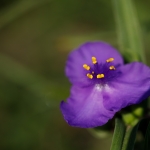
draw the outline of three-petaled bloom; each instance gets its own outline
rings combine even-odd
[[[150,95],[150,68],[142,63],[138,62],[133,62],[129,64],[124,65],[123,60],[119,52],[109,45],[103,42],[89,42],[82,45],[78,48],[70,53],[67,61],[66,68],[66,74],[72,84],[71,92],[70,96],[67,100],[67,102],[61,102],[60,107],[65,120],[72,126],[80,127],[85,128],[95,127],[103,125],[110,119],[114,116],[116,112],[117,112],[123,108],[132,104],[136,104],[140,102],[146,98]]]

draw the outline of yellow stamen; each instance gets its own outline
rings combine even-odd
[[[115,70],[115,67],[114,66],[110,66],[109,69],[111,70]]]
[[[85,64],[83,66],[84,69],[89,70],[90,70],[90,66],[89,66]]]
[[[88,78],[92,79],[93,77],[93,75],[89,73],[87,75]]]
[[[92,57],[92,63],[95,64],[97,63],[97,61],[96,57]]]
[[[94,74],[94,71],[92,71],[92,74]]]
[[[97,78],[104,78],[104,74],[99,74],[98,73]]]
[[[114,58],[110,58],[106,60],[106,62],[110,62],[114,61]]]

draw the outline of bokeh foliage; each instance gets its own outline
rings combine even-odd
[[[2,0],[0,3],[0,150],[45,150],[49,149],[56,150],[65,150],[76,149],[80,150],[84,149],[88,150],[109,149],[111,140],[111,136],[104,139],[96,139],[84,129],[74,128],[68,126],[63,119],[59,109],[59,104],[62,99],[66,99],[68,97],[70,84],[64,74],[65,61],[70,50],[76,47],[83,42],[91,40],[102,40],[110,43],[116,47],[118,47],[116,29],[111,1],[101,0],[95,0],[91,1],[83,0],[55,0],[35,0]],[[136,0],[135,4],[142,29],[143,41],[146,51],[147,61],[150,65],[149,57],[150,38],[150,23],[149,8],[150,2],[145,0],[142,1]]]

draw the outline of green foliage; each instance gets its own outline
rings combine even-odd
[[[137,125],[133,126],[135,127],[128,126],[126,130],[126,134],[125,135],[123,144],[122,149],[123,150],[133,150],[135,142],[137,132],[139,124],[138,122]]]
[[[110,150],[121,150],[122,148],[122,146],[124,138],[126,128],[124,124],[121,119],[116,118],[115,124],[115,128],[114,132],[111,146]]]
[[[120,46],[121,51],[124,56],[126,61],[129,62],[135,61],[139,61],[146,62],[145,57],[142,43],[141,36],[141,29],[140,29],[138,20],[136,14],[135,10],[134,5],[132,2],[132,0],[113,0],[115,16],[116,17],[116,21],[118,34],[118,38]]]
[[[150,150],[150,124],[149,122],[147,129],[145,138],[144,143],[144,149],[142,150]]]

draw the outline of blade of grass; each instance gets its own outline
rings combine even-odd
[[[121,150],[122,146],[125,133],[125,130],[126,128],[124,124],[121,119],[116,118],[115,123],[115,128],[114,132],[111,146],[110,150]]]
[[[137,17],[136,13],[132,0],[113,0],[114,12],[116,20],[117,29],[119,42],[120,48],[121,51],[127,61],[128,62],[135,61],[139,61],[146,62],[142,44],[140,26]]]
[[[20,0],[21,1],[17,1],[12,4],[9,6],[5,8],[0,11],[0,30],[7,25],[13,21],[27,12],[41,6],[43,4],[51,2],[48,0],[38,0],[36,1],[32,0],[28,1]]]

